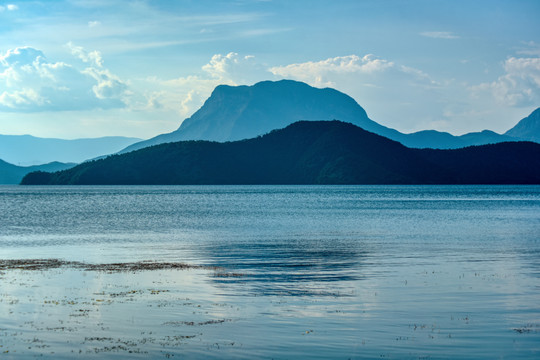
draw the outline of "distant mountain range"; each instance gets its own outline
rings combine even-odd
[[[79,163],[86,160],[117,152],[133,143],[141,141],[141,139],[125,137],[112,137],[90,138],[68,140],[49,138],[40,138],[27,135],[0,135],[0,159],[12,164],[22,166],[46,164],[52,162],[75,163]]]
[[[363,129],[399,142],[411,148],[455,149],[469,146],[520,140],[540,142],[540,107],[504,134],[498,134],[489,130],[457,136],[448,133],[431,130],[405,134],[379,124],[368,117],[364,109],[351,97],[334,89],[327,88],[321,89],[312,87],[304,83],[290,80],[266,81],[250,86],[218,86],[200,109],[189,118],[185,120],[176,131],[158,136],[145,141],[135,138],[120,137],[68,140],[38,138],[27,135],[22,136],[0,135],[0,159],[20,167],[8,173],[6,165],[0,174],[5,179],[16,179],[28,169],[21,166],[34,165],[54,162],[69,163],[79,163],[86,160],[99,158],[114,153],[124,153],[158,144],[189,140],[206,140],[224,142],[257,137],[279,128],[283,128],[298,121],[339,120],[357,125]]]
[[[158,145],[123,154],[83,163],[70,169],[54,173],[34,172],[25,176],[21,184],[290,184],[530,184],[540,184],[540,144],[529,142],[507,142],[452,150],[412,149],[394,141],[364,130],[352,124],[338,121],[301,121],[257,138],[232,142],[186,141]]]
[[[70,168],[76,165],[75,163],[70,164],[55,162],[50,163],[42,165],[23,167],[10,164],[0,159],[0,184],[19,184],[25,175],[31,172],[39,171],[52,172],[63,170]]]
[[[134,144],[121,151],[123,153],[162,143],[189,140],[231,141],[250,138],[265,134],[274,129],[282,128],[292,123],[302,120],[339,120],[352,123],[366,130],[386,137],[413,148],[433,148],[448,149],[508,141],[523,140],[540,141],[540,124],[538,120],[539,109],[503,135],[488,130],[457,136],[432,130],[406,134],[379,124],[368,117],[364,109],[351,97],[334,89],[327,88],[321,89],[312,87],[304,83],[290,80],[260,82],[252,86],[233,86],[221,85],[216,88],[200,109],[182,123],[178,130]]]

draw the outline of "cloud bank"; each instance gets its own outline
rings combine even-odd
[[[393,62],[379,58],[371,54],[362,57],[355,55],[336,57],[316,62],[309,62],[292,64],[284,66],[271,67],[269,71],[277,76],[285,78],[292,78],[310,83],[315,86],[334,86],[339,83],[348,79],[355,82],[361,86],[378,87],[390,77],[394,80],[401,80],[405,79],[411,84],[430,86],[437,85],[434,81],[430,80],[428,75],[419,70],[401,65],[398,65]]]
[[[170,79],[154,77],[141,78],[131,77],[127,83],[107,69],[101,53],[68,43],[65,48],[70,57],[66,62],[48,60],[41,50],[30,47],[18,47],[0,55],[0,112],[36,113],[47,111],[79,111],[80,116],[95,117],[95,113],[83,111],[99,109],[119,111],[101,112],[99,116],[132,126],[131,121],[153,133],[160,125],[163,132],[177,127],[183,119],[190,116],[199,109],[217,85],[250,85],[263,80],[294,79],[319,87],[332,87],[350,95],[364,107],[371,118],[385,125],[407,132],[433,128],[450,131],[458,126],[469,131],[481,130],[469,126],[479,119],[489,119],[496,115],[513,119],[519,117],[512,112],[524,107],[540,105],[540,57],[510,57],[501,66],[502,73],[491,82],[473,85],[451,79],[436,79],[421,70],[370,54],[332,57],[323,60],[294,63],[270,67],[254,56],[236,53],[213,54],[197,73]],[[496,129],[491,122],[484,127]]]
[[[98,51],[88,52],[82,48],[68,44],[72,54],[80,59],[87,67],[79,69],[73,65],[63,62],[52,62],[48,60],[42,51],[31,47],[20,47],[8,50],[5,54],[0,54],[0,111],[17,112],[62,111],[72,110],[107,109],[124,107],[127,85],[103,66],[103,61]]]

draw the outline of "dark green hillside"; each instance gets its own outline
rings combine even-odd
[[[68,170],[54,173],[31,173],[23,179],[22,184],[421,184],[444,183],[540,183],[540,144],[526,143],[511,143],[474,147],[458,150],[427,150],[409,149],[399,143],[366,131],[354,125],[337,121],[303,121],[254,139],[223,143],[200,141],[189,141],[163,144],[120,155],[114,155],[105,159],[84,163]]]
[[[500,143],[449,150],[435,150],[429,149],[415,150],[428,160],[435,162],[452,173],[456,183],[469,184],[540,184],[540,144],[532,142],[504,142]]]

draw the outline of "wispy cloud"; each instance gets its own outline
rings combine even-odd
[[[214,42],[230,42],[247,37],[265,36],[289,30],[278,26],[261,26],[268,14],[261,12],[230,12],[215,14],[205,14],[185,12],[166,12],[148,2],[112,2],[104,10],[100,7],[93,7],[92,2],[76,1],[66,10],[67,14],[78,14],[78,16],[49,16],[36,21],[31,18],[23,18],[10,30],[9,37],[15,39],[26,39],[30,37],[35,44],[41,44],[45,47],[70,41],[83,44],[88,47],[98,48],[110,54],[120,53],[126,51],[138,51],[155,48],[190,44]],[[85,11],[85,15],[80,14],[81,9]]]
[[[259,20],[263,17],[267,16],[267,14],[255,12],[249,13],[229,13],[217,15],[195,15],[185,16],[174,16],[170,18],[170,20],[178,23],[185,24],[201,26],[206,26],[219,25],[241,23],[251,22],[255,22]]]
[[[523,46],[518,49],[520,50],[517,50],[517,54],[523,55],[536,56],[540,56],[540,44],[537,43],[533,41],[528,41],[530,42],[522,42]]]
[[[459,39],[460,37],[451,32],[443,31],[431,31],[429,32],[424,32],[420,33],[421,36],[438,39]]]
[[[270,35],[285,32],[291,31],[294,29],[292,28],[260,28],[262,29],[257,29],[245,30],[237,33],[238,37],[252,37]]]

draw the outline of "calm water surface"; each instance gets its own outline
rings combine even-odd
[[[207,267],[198,269],[124,272],[90,271],[68,267],[36,271],[8,269],[0,270],[0,357],[13,358],[102,358],[292,358],[477,359],[540,359],[540,186],[212,186],[138,187],[34,187],[4,186],[0,188],[0,259],[41,259],[50,258],[94,264],[139,261],[180,262]]]

